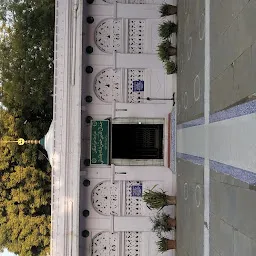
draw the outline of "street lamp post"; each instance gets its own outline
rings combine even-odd
[[[148,97],[146,98],[138,97],[138,99],[142,99],[150,101],[157,100],[164,100],[162,101],[172,100],[173,102],[173,106],[175,106],[175,93],[173,93],[173,97],[171,98],[158,98]]]

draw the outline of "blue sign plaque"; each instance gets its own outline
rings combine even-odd
[[[136,80],[138,81],[133,81],[133,91],[136,92],[140,92],[144,91],[144,81],[140,80]]]
[[[142,185],[135,185],[131,187],[131,189],[132,191],[131,190],[132,196],[133,197],[142,197]]]

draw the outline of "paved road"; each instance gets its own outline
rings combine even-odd
[[[256,178],[256,81],[256,0],[178,0],[178,18],[179,27],[178,40],[178,65],[177,106],[177,121],[178,125],[177,136],[177,194],[178,198],[177,213],[178,228],[177,232],[178,256],[256,256],[256,194],[255,190]],[[210,21],[210,28],[205,27],[206,21]],[[210,56],[210,67],[208,62]]]

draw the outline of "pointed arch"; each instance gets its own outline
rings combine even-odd
[[[113,185],[110,181],[103,181],[96,185],[92,192],[91,198],[93,207],[99,214],[104,215],[119,215],[119,213],[120,203],[119,205],[120,199],[119,182],[115,182]]]
[[[122,102],[122,98],[121,77],[121,69],[116,69],[116,70],[109,68],[101,71],[96,75],[94,83],[94,91],[96,96],[101,100],[105,102],[110,103],[114,101],[115,100],[118,102]]]
[[[122,20],[120,19],[115,19],[109,18],[101,21],[98,25],[95,30],[95,42],[98,48],[102,51],[108,53],[113,53],[113,51],[117,51],[117,52],[121,51],[122,44],[121,46],[122,40],[121,36],[122,34]]]
[[[93,240],[92,241],[92,256],[118,256],[118,250],[119,238],[118,233],[113,233],[113,234],[109,232],[101,232],[94,236]]]

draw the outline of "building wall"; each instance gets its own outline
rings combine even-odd
[[[131,193],[131,186],[142,185],[142,192],[152,188],[157,184],[156,189],[162,189],[170,195],[174,195],[176,190],[175,182],[175,178],[171,171],[166,167],[152,166],[112,166],[108,167],[94,167],[84,168],[81,172],[81,176],[80,213],[81,211],[80,226],[81,230],[90,230],[90,238],[81,238],[81,252],[87,253],[82,255],[90,255],[93,250],[92,245],[97,236],[103,232],[107,233],[109,237],[117,237],[116,243],[121,244],[115,255],[137,255],[135,254],[127,254],[127,247],[129,244],[139,249],[139,255],[158,255],[155,243],[157,239],[154,233],[151,232],[152,224],[149,218],[155,216],[157,211],[149,209],[143,201],[141,197],[133,197]],[[173,216],[175,215],[175,208],[171,206],[163,210]],[[85,179],[90,180],[90,184],[87,188],[82,184]],[[84,217],[82,213],[85,210],[89,210],[90,214],[88,217]],[[140,238],[130,241],[130,237],[138,236]]]
[[[168,166],[168,156],[169,152],[168,145],[168,115],[172,110],[172,100],[161,100],[171,98],[176,84],[176,75],[166,75],[161,62],[158,58],[156,52],[157,46],[160,41],[157,31],[159,23],[163,21],[159,16],[158,9],[163,0],[133,0],[115,3],[111,0],[107,2],[96,0],[91,4],[84,3],[83,51],[82,104],[82,120],[89,116],[96,120],[110,118],[113,123],[147,123],[152,124],[160,122],[164,124],[164,159],[160,161],[129,161],[125,159],[116,162],[110,166],[85,166],[82,161],[90,157],[90,124],[82,123],[82,151],[80,201],[80,231],[88,230],[90,235],[86,238],[80,237],[80,255],[120,255],[139,256],[158,255],[155,243],[157,239],[151,230],[150,216],[154,216],[156,212],[149,209],[142,200],[140,196],[135,197],[131,195],[131,186],[142,186],[142,192],[156,185],[158,189],[164,189],[170,196],[176,193],[175,178]],[[133,92],[132,82],[140,80],[144,81],[144,92]],[[174,207],[167,207],[163,210],[174,215]],[[86,96],[92,96],[92,103],[86,103]],[[87,218],[82,215],[84,210],[88,210],[90,214]],[[94,21],[91,25],[87,21],[87,17],[93,17]],[[160,100],[146,101],[146,97],[154,97]],[[87,188],[83,184],[83,180],[89,180],[90,184]],[[93,52],[88,54],[88,46],[93,47]],[[174,21],[177,17],[171,17]]]

